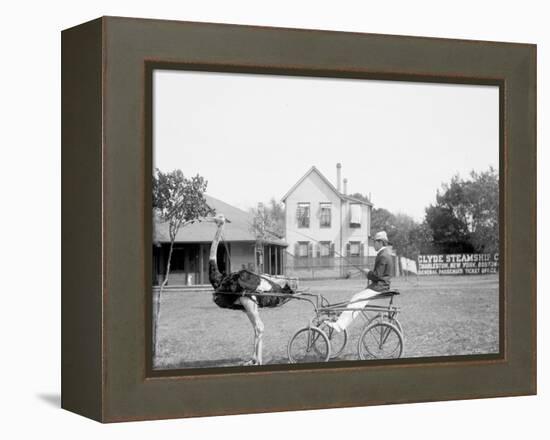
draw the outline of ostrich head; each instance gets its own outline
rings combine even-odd
[[[211,222],[215,223],[218,227],[222,226],[226,223],[231,223],[223,214],[219,214],[215,216],[209,216],[204,218],[204,221]]]

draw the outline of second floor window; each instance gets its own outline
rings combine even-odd
[[[310,204],[308,203],[298,203],[297,212],[297,219],[298,227],[301,228],[309,228],[310,224]]]
[[[351,228],[360,228],[361,226],[362,218],[361,205],[357,203],[352,203],[354,204],[350,204],[350,224],[349,224]]]
[[[329,203],[321,203],[320,206],[320,227],[323,228],[330,228],[331,226],[331,204]]]

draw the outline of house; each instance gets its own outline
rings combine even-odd
[[[345,178],[342,190],[341,171],[341,164],[336,165],[336,185],[332,184],[315,166],[311,167],[281,199],[286,208],[285,227],[285,240],[288,245],[288,252],[293,255],[287,261],[287,268],[291,274],[302,278],[348,276],[352,272],[358,272],[357,267],[366,267],[375,255],[374,247],[369,246],[370,225],[372,206],[370,202],[352,197],[347,194],[347,182]]]
[[[227,273],[245,268],[250,270],[273,275],[284,275],[284,251],[287,246],[286,242],[281,238],[271,234],[267,234],[262,241],[258,240],[251,227],[253,218],[252,214],[246,212],[208,195],[205,196],[207,204],[215,210],[217,214],[223,214],[230,222],[226,223],[222,240],[218,248],[217,260],[220,272]],[[201,222],[188,225],[179,229],[176,239],[171,260],[171,267],[168,285],[173,286],[209,285],[208,274],[208,262],[211,243],[216,232],[216,225],[210,222]],[[168,224],[155,219],[153,235],[153,285],[159,285],[164,279],[170,244]]]

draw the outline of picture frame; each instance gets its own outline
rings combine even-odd
[[[356,406],[536,394],[536,45],[527,44],[457,40],[297,29],[109,17],[103,17],[62,32],[62,407],[100,422],[110,422]],[[343,365],[339,363],[295,366],[281,365],[203,369],[199,371],[154,371],[151,366],[151,245],[152,83],[153,68],[173,69],[460,84],[486,84],[499,86],[500,164],[500,353],[496,355],[407,359]]]

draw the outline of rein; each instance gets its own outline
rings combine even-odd
[[[345,256],[335,250],[334,249],[334,253],[343,259],[351,266],[363,273],[368,273],[364,269],[354,264]],[[321,242],[303,233],[296,230],[290,229],[289,230],[311,240],[316,243],[321,244]],[[368,241],[367,243],[367,249],[368,247]]]

